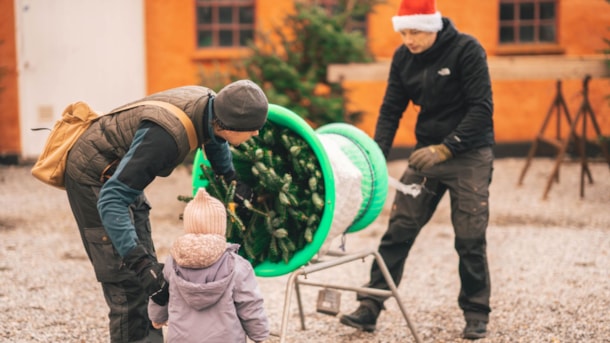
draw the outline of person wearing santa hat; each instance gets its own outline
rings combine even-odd
[[[387,159],[403,113],[410,102],[419,111],[415,129],[416,145],[408,160],[409,164],[401,178],[402,183],[423,188],[419,195],[408,195],[397,192],[392,207],[388,229],[381,239],[378,249],[396,284],[401,281],[407,256],[419,232],[432,216],[445,193],[449,192],[451,203],[451,218],[455,235],[454,245],[459,257],[459,274],[461,282],[458,303],[463,312],[466,324],[462,334],[465,339],[477,339],[486,337],[489,318],[491,285],[486,252],[486,232],[489,215],[489,186],[491,181],[494,158],[492,148],[494,143],[492,90],[485,50],[474,37],[459,32],[450,20],[439,13],[434,0],[403,0],[392,22],[395,31],[401,35],[403,43],[394,51],[387,86],[376,126],[374,138]],[[341,316],[340,323],[366,331],[373,332],[386,298],[369,294],[359,293],[360,306],[352,313]],[[389,289],[378,265],[373,262],[367,287],[382,289]]]

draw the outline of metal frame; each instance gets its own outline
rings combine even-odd
[[[306,329],[300,290],[301,285],[357,292],[374,295],[391,297],[395,298],[415,342],[421,343],[421,340],[408,316],[406,309],[398,293],[397,288],[380,254],[374,250],[349,254],[330,250],[325,256],[333,257],[329,260],[312,261],[309,265],[301,267],[301,268],[291,273],[286,286],[281,325],[279,334],[271,333],[275,336],[279,336],[281,343],[285,342],[287,329],[292,291],[294,289],[296,294],[302,331]],[[361,259],[370,255],[374,257],[386,281],[389,286],[390,290],[385,290],[363,287],[356,287],[345,285],[321,283],[299,280],[299,277],[306,277],[310,274],[320,271],[335,267]]]

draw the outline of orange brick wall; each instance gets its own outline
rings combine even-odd
[[[145,4],[147,71],[147,90],[151,93],[173,87],[191,84],[200,84],[201,80],[199,74],[202,68],[212,74],[218,67],[222,70],[226,70],[226,64],[233,59],[237,59],[247,53],[248,49],[228,49],[198,50],[196,46],[196,37],[195,26],[196,20],[194,0],[147,0]],[[273,27],[280,25],[286,13],[293,10],[291,1],[259,0],[255,15],[258,21],[258,29],[268,31]]]
[[[494,96],[494,120],[496,141],[500,144],[532,141],[539,131],[556,95],[556,80],[530,80],[528,81],[493,81],[492,85]],[[386,82],[376,82],[346,82],[345,86],[349,91],[350,102],[347,108],[363,110],[365,114],[362,122],[356,125],[373,137],[377,114],[385,91]],[[610,106],[607,97],[610,92],[610,79],[592,79],[589,84],[589,100],[603,134],[610,135]],[[566,80],[562,82],[563,95],[572,119],[576,115],[582,102],[582,80]],[[410,146],[415,143],[414,130],[416,115],[414,109],[410,106],[403,116],[400,128],[395,139],[395,146]],[[555,118],[545,130],[544,137],[555,137]],[[589,119],[587,126],[588,137],[593,139],[595,131]],[[562,117],[562,137],[565,137],[568,127]]]
[[[16,67],[17,61],[15,35],[14,1],[2,1],[0,8],[0,67],[2,75],[0,78],[0,158],[9,155],[19,155],[21,148],[20,141],[17,73]]]
[[[204,68],[211,72],[220,65],[247,52],[233,49],[206,51],[199,51],[195,48],[194,11],[194,0],[147,0],[146,11],[148,90],[152,92],[184,84],[201,83],[197,70]],[[539,129],[555,94],[555,80],[493,80],[496,137],[499,143],[532,140]],[[590,55],[597,54],[606,47],[602,37],[609,37],[607,28],[610,24],[610,6],[605,0],[560,0],[557,14],[560,19],[558,37],[566,56]],[[460,31],[476,36],[492,58],[498,49],[498,21],[499,1],[463,0],[437,0],[437,5],[442,14],[451,18]],[[379,5],[369,17],[369,47],[378,60],[388,60],[400,42],[399,35],[393,31],[391,20],[399,5],[400,0],[389,0],[384,4]],[[375,121],[385,88],[385,81],[353,81],[344,83],[350,92],[348,98],[348,107],[366,112],[363,121],[357,125],[372,136],[374,129]],[[258,0],[256,13],[260,30],[267,30],[281,24],[285,14],[293,10],[291,1]],[[592,79],[590,86],[590,100],[604,133],[610,133],[609,107],[605,95],[610,92],[610,79]],[[564,93],[570,112],[574,115],[581,101],[579,94],[583,80],[564,80]],[[416,114],[410,108],[404,116],[402,126],[396,140],[396,145],[410,145],[414,143],[413,128]]]
[[[533,140],[540,129],[556,92],[556,79],[547,80],[493,80],[493,86],[495,132],[498,143],[526,142]],[[561,19],[559,26],[559,44],[564,50],[566,56],[590,55],[599,54],[602,49],[607,48],[602,38],[610,36],[610,4],[603,0],[560,0],[558,14]],[[471,34],[478,38],[490,57],[494,57],[498,44],[497,36],[499,1],[461,0],[437,0],[437,7],[444,16],[449,16],[460,31]],[[363,122],[357,125],[371,136],[374,132],[374,126],[385,88],[385,82],[379,81],[358,82],[352,81],[344,84],[349,90],[349,108],[363,110],[365,114]],[[391,23],[391,16],[395,15],[400,0],[389,0],[387,5],[379,6],[374,16],[370,18],[371,42],[371,49],[381,61],[390,59],[394,50],[401,42],[398,34],[394,32]],[[589,99],[603,134],[610,135],[610,101],[606,98],[610,93],[610,77],[592,79],[589,85]],[[582,102],[582,79],[577,79],[563,80],[563,95],[573,118]],[[416,113],[410,107],[404,115],[395,142],[399,146],[409,146],[415,143],[414,130]],[[554,124],[548,126],[545,134],[554,135]],[[591,138],[594,131],[589,121],[587,133]],[[564,131],[568,128],[563,124]]]
[[[199,70],[214,71],[217,67],[246,54],[248,50],[218,49],[210,51],[200,51],[196,50],[195,21],[195,0],[145,0],[144,5],[145,14],[147,89],[148,93],[182,85],[200,83]],[[495,110],[496,136],[499,143],[532,140],[538,130],[555,94],[555,80],[493,80]],[[557,14],[560,19],[558,37],[565,56],[578,56],[599,54],[607,46],[602,39],[610,37],[610,6],[606,0],[560,0]],[[0,152],[0,156],[20,153],[19,115],[15,34],[14,1],[1,1],[0,9],[0,66],[7,71],[0,81]],[[442,14],[451,18],[461,31],[472,34],[479,39],[492,59],[498,52],[497,22],[499,1],[463,0],[437,0],[438,7]],[[392,29],[391,18],[396,12],[400,0],[388,0],[386,4],[379,5],[369,17],[370,48],[378,60],[388,60],[400,42],[399,36]],[[372,135],[377,114],[385,88],[385,81],[367,81],[363,82],[346,82],[350,92],[348,107],[365,111],[364,121],[357,126]],[[590,86],[590,99],[603,133],[610,134],[610,107],[606,97],[610,92],[610,77],[592,79]],[[273,27],[282,25],[285,14],[293,10],[292,1],[257,0],[257,14],[259,29],[267,31]],[[564,80],[564,95],[573,116],[581,101],[580,92],[583,80]],[[415,114],[407,110],[396,145],[409,145],[414,142],[413,133]]]

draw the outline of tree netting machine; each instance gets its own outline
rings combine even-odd
[[[384,296],[395,299],[411,334],[416,342],[420,341],[383,259],[376,250],[371,250],[351,253],[330,249],[330,242],[333,238],[365,229],[378,217],[384,206],[388,192],[388,172],[385,159],[377,144],[364,132],[352,125],[341,123],[326,124],[314,130],[304,119],[284,107],[270,104],[267,122],[254,141],[242,144],[241,150],[233,149],[233,162],[240,178],[252,186],[259,200],[248,204],[252,210],[246,221],[239,218],[232,212],[228,218],[233,220],[234,233],[228,228],[227,240],[243,245],[244,256],[253,262],[255,274],[260,277],[273,277],[289,275],[285,290],[280,332],[275,334],[283,343],[286,338],[292,294],[295,291],[302,330],[306,330],[300,286],[312,286],[327,290],[339,290]],[[308,276],[317,272],[340,267],[347,263],[374,257],[390,289],[383,290],[351,285],[323,283],[310,281]],[[193,168],[193,193],[200,187],[215,188],[216,196],[229,202],[234,190],[228,185],[211,184],[214,179],[204,153],[197,151]]]

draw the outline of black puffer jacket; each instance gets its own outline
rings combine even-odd
[[[443,17],[443,29],[439,33],[436,41],[431,48],[420,54],[413,54],[403,45],[396,49],[392,61],[387,88],[376,127],[375,140],[387,157],[397,131],[400,120],[410,100],[420,109],[416,125],[417,148],[429,145],[443,143],[447,145],[454,155],[473,149],[494,144],[493,121],[492,117],[493,107],[491,83],[484,49],[475,38],[457,31],[449,19]]]

